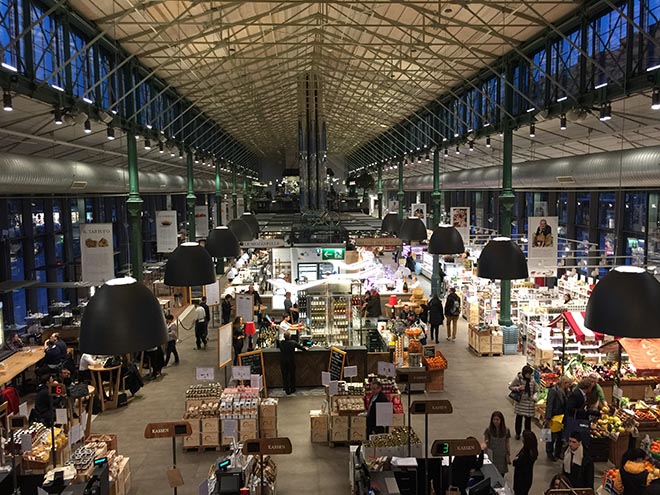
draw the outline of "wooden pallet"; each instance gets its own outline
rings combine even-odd
[[[220,451],[225,451],[229,450],[229,446],[216,445],[218,446],[183,446],[183,452],[197,452]]]
[[[488,356],[491,357],[497,356],[501,356],[504,354],[501,352],[480,352],[473,348],[473,347],[469,346],[468,349],[475,355],[479,357],[484,357]]]

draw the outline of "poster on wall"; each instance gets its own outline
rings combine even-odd
[[[388,212],[393,213],[398,213],[399,207],[399,201],[397,200],[389,200],[388,205]]]
[[[450,212],[451,224],[458,230],[462,238],[466,247],[469,243],[470,229],[470,207],[451,207]]]
[[[177,219],[177,212],[174,210],[166,210],[162,211],[156,211],[156,231],[157,253],[170,253],[174,251],[178,244]]]
[[[208,212],[208,205],[202,205],[200,206],[195,206],[195,234],[197,239],[206,238],[208,234],[209,229]]]
[[[548,213],[548,202],[546,201],[534,201],[534,217],[545,217]]]
[[[93,283],[95,285],[101,285],[111,279],[115,278],[114,269],[113,234],[113,229],[112,224],[107,223],[97,224],[80,224],[80,240],[82,275],[82,281]]]
[[[416,217],[420,219],[426,224],[426,206],[428,206],[424,203],[414,203],[412,204],[411,205],[411,217]]]
[[[528,235],[528,264],[530,273],[530,277],[552,277],[556,276],[557,268],[557,235],[558,217],[542,216],[533,216],[528,219],[529,230]]]
[[[221,206],[222,214],[221,218],[218,219],[221,220],[220,225],[227,225],[230,219],[230,202],[227,200],[223,199],[221,202]]]

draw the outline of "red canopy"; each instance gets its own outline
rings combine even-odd
[[[561,319],[565,320],[575,335],[577,341],[584,343],[585,342],[590,342],[598,340],[604,340],[604,335],[593,331],[585,327],[584,322],[585,312],[564,312],[550,324],[556,324]]]
[[[600,349],[605,352],[612,352],[616,350],[616,346],[620,344],[628,355],[631,362],[635,368],[638,376],[656,376],[660,375],[660,339],[621,338],[615,341],[609,342],[603,345]]]

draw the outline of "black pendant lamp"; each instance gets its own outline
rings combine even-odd
[[[523,279],[529,277],[527,262],[524,254],[517,244],[513,242],[510,238],[502,237],[497,237],[488,242],[484,248],[478,260],[477,276],[483,278],[499,280],[508,280]]]
[[[397,235],[402,240],[406,242],[419,241],[424,241],[428,238],[426,227],[419,217],[411,217],[404,220]]]
[[[587,304],[585,316],[585,326],[593,331],[619,337],[636,338],[660,338],[660,283],[653,275],[642,268],[630,266],[619,266],[609,271],[595,286],[592,291]]]
[[[109,280],[100,287],[89,301],[82,316],[79,341],[79,352],[97,355],[120,355],[147,350],[163,344],[167,341],[167,330],[163,312],[158,300],[148,288],[130,277]]]
[[[252,230],[246,221],[242,219],[234,219],[227,223],[228,228],[234,233],[239,242],[246,242],[254,239],[255,238]]]
[[[464,242],[461,235],[455,227],[450,225],[439,225],[433,232],[429,241],[428,248],[428,252],[431,254],[447,255],[448,254],[460,254],[465,252]]]
[[[180,287],[205,285],[210,284],[216,281],[215,270],[212,258],[208,251],[196,242],[185,242],[178,246],[169,257],[165,267],[164,283],[169,286]]]
[[[246,212],[242,215],[241,219],[245,221],[250,227],[252,231],[254,238],[258,238],[259,232],[259,224],[258,220],[254,214]]]
[[[383,218],[381,226],[381,231],[393,234],[397,234],[401,226],[401,223],[397,214],[395,213],[389,213]]]
[[[230,229],[226,226],[218,226],[210,231],[207,238],[205,246],[206,249],[213,258],[225,258],[238,257],[241,255],[239,241]]]

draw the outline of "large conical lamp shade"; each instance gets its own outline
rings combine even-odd
[[[406,242],[419,241],[423,241],[427,239],[427,231],[423,222],[418,217],[412,217],[404,220],[397,235],[402,240]]]
[[[131,277],[110,280],[100,287],[89,301],[82,316],[79,341],[79,352],[97,355],[120,355],[147,350],[167,342],[167,330],[163,312],[158,300],[149,289]]]
[[[477,276],[483,278],[501,280],[508,280],[523,279],[529,277],[527,262],[524,254],[520,248],[510,238],[501,237],[494,238],[486,244],[478,260]]]
[[[259,234],[259,223],[257,217],[251,213],[247,212],[242,215],[241,219],[245,221],[250,227],[252,231],[254,238],[257,238]]]
[[[429,241],[428,248],[428,253],[433,254],[445,255],[448,254],[460,254],[465,252],[464,242],[461,235],[455,227],[450,225],[439,225],[433,232]]]
[[[604,276],[595,286],[592,291],[587,304],[584,323],[587,328],[593,331],[615,336],[633,338],[660,338],[660,282],[651,274],[642,268],[629,266],[621,266],[613,269]]]
[[[240,242],[246,242],[254,239],[255,238],[252,230],[246,221],[242,219],[234,219],[227,223],[228,228],[232,231],[239,241]]]
[[[168,259],[165,268],[164,281],[165,285],[177,287],[207,285],[216,281],[215,268],[211,256],[207,250],[195,242],[185,242],[178,246]]]
[[[389,213],[383,218],[381,226],[381,231],[393,234],[398,234],[401,224],[401,223],[397,214],[395,213]]]
[[[239,257],[241,252],[239,242],[237,238],[229,228],[225,226],[218,226],[210,231],[207,238],[205,246],[206,249],[212,257],[219,258],[224,258]]]

